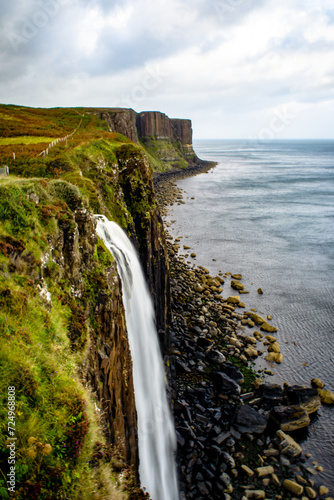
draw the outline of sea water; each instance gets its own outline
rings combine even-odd
[[[242,281],[251,294],[241,296],[248,309],[257,308],[260,315],[272,315],[272,323],[278,328],[277,336],[284,358],[282,365],[275,365],[273,377],[267,377],[268,383],[310,384],[310,380],[315,377],[322,379],[328,389],[334,390],[334,141],[195,141],[195,150],[200,158],[219,162],[210,172],[176,182],[184,191],[185,205],[174,204],[167,220],[177,220],[172,226],[172,235],[182,235],[181,250],[185,243],[197,255],[196,264],[206,266],[214,276],[220,271],[243,274]],[[334,487],[334,408],[322,406],[317,420],[308,427],[308,437],[302,446],[305,452],[310,452],[326,469],[318,480]],[[223,296],[237,295],[226,279]],[[258,366],[271,368],[261,357]],[[262,287],[263,295],[256,293]]]

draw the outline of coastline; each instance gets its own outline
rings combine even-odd
[[[153,172],[153,181],[155,189],[158,190],[167,182],[182,179],[203,173],[207,172],[216,166],[219,163],[212,161],[208,161],[199,159],[199,160],[196,164],[188,166],[187,168],[174,169],[163,172]]]
[[[273,406],[282,406],[287,403],[286,388],[277,389],[276,394],[274,387],[256,380],[257,375],[251,363],[258,356],[253,346],[257,339],[247,337],[240,329],[240,322],[246,318],[233,305],[221,297],[222,276],[212,277],[203,266],[192,267],[178,256],[179,242],[168,235],[168,248],[171,273],[172,325],[172,347],[169,353],[175,419],[178,441],[178,461],[183,498],[221,498],[224,494],[226,499],[257,498],[292,498],[306,493],[308,498],[328,498],[329,491],[326,486],[316,481],[316,474],[322,470],[321,466],[310,463],[311,456],[304,456],[296,443],[295,457],[283,452],[281,437],[275,433],[275,424],[269,430],[261,418],[271,415]],[[190,170],[186,172],[174,172],[160,176],[155,184],[162,215],[166,215],[169,206],[173,203],[182,203],[182,192],[173,181],[194,175]],[[240,408],[249,410],[248,420],[260,418],[255,427],[245,430],[238,420]],[[226,370],[228,363],[232,364],[229,370],[227,380],[216,374]],[[307,400],[318,394],[310,387]],[[209,171],[213,165],[203,171]]]

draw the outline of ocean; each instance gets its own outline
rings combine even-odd
[[[171,225],[171,235],[183,237],[180,246],[188,245],[197,256],[193,263],[207,267],[214,276],[219,272],[242,273],[242,282],[250,293],[242,296],[247,309],[256,308],[259,314],[273,316],[272,322],[278,329],[277,336],[284,358],[283,363],[274,367],[274,376],[267,378],[268,383],[310,384],[312,377],[320,378],[334,393],[334,144],[333,140],[281,141],[203,140],[194,142],[194,149],[200,158],[218,162],[217,166],[207,173],[177,181],[177,185],[184,190],[184,204],[174,204],[167,219],[176,221]],[[334,407],[322,407],[317,418],[308,428],[308,435],[302,445],[304,451],[312,454],[312,460],[318,460],[325,470],[316,481],[334,488]],[[231,288],[227,278],[222,296],[237,295],[236,291]],[[256,366],[271,368],[264,359],[260,358]],[[257,293],[258,287],[264,291],[263,296]]]

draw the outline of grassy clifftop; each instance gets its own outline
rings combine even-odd
[[[0,440],[0,498],[8,498],[8,455],[7,387],[15,386],[16,396],[15,432],[16,438],[16,499],[141,498],[126,463],[118,458],[117,450],[108,443],[92,394],[83,382],[83,366],[88,354],[90,338],[99,321],[94,314],[102,300],[116,292],[107,279],[113,272],[113,260],[100,241],[92,237],[93,226],[91,213],[101,213],[115,221],[130,232],[148,224],[156,203],[152,196],[150,166],[141,148],[122,135],[108,132],[108,124],[79,109],[39,110],[14,106],[0,106],[0,166],[9,165],[10,176],[0,177],[0,393],[1,402],[0,417],[2,429]],[[67,137],[50,148],[48,156],[40,155],[54,139]]]

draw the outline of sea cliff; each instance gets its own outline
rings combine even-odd
[[[16,473],[17,498],[90,498],[94,490],[99,491],[99,498],[139,498],[137,420],[133,387],[132,368],[122,296],[122,287],[115,262],[96,235],[94,214],[99,213],[118,223],[126,231],[139,253],[155,309],[156,322],[162,353],[169,347],[170,298],[169,269],[163,225],[153,187],[153,172],[143,147],[118,132],[110,131],[110,123],[104,116],[102,120],[89,110],[38,110],[13,106],[2,106],[2,134],[6,139],[0,147],[1,163],[9,167],[9,173],[0,180],[0,312],[2,374],[1,385],[2,408],[6,406],[6,389],[8,385],[15,387],[17,411],[16,430],[18,463]],[[136,119],[130,120],[132,114],[124,110],[125,122],[122,117],[117,121],[119,129],[136,139]],[[1,463],[7,462],[9,436],[4,433],[1,439]],[[6,498],[6,483],[2,482],[2,491]],[[6,413],[2,410],[1,419],[6,422]],[[50,129],[55,133],[49,144]]]
[[[96,234],[94,214],[102,214],[123,228],[137,249],[153,301],[161,352],[164,357],[170,403],[174,414],[178,443],[177,460],[181,495],[188,499],[292,498],[305,492],[309,498],[326,497],[326,487],[322,485],[318,495],[305,467],[300,446],[286,433],[296,426],[307,427],[320,404],[318,388],[278,387],[259,381],[250,363],[260,354],[255,345],[265,333],[249,336],[240,334],[240,325],[258,324],[262,332],[269,333],[264,319],[250,311],[240,314],[240,308],[246,308],[239,295],[223,299],[224,276],[212,276],[201,266],[191,269],[178,257],[179,243],[166,233],[162,216],[168,204],[184,201],[170,178],[206,171],[214,164],[200,161],[193,151],[191,121],[172,119],[159,112],[141,112],[117,108],[37,109],[14,106],[0,106],[0,168],[0,252],[1,420],[4,431],[0,438],[0,462],[3,473],[10,457],[8,426],[8,386],[15,395],[15,476],[16,499],[134,499],[147,498],[140,488],[138,474],[138,437],[132,366],[120,278],[115,261]],[[268,352],[280,361],[276,339],[268,334]],[[0,480],[0,495],[8,499],[8,484],[4,473]],[[234,276],[237,293],[242,293],[242,276]]]

